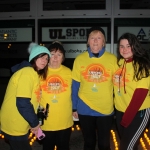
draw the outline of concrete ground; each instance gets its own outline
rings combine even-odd
[[[74,131],[72,131],[72,133],[70,143],[70,150],[83,150],[83,137],[80,129],[79,131],[75,125],[74,127]],[[111,146],[111,150],[120,150],[118,149],[119,141],[119,140],[117,132],[115,128],[116,127],[112,127],[112,130],[110,132],[111,136],[110,141]],[[140,142],[139,149],[140,150],[150,150],[150,144],[147,143],[150,141],[148,141],[150,137],[150,133],[147,129],[147,131],[145,131],[145,138],[143,135],[142,139],[143,147],[141,144]],[[0,150],[10,150],[10,147],[9,146],[1,136],[0,137]],[[42,150],[42,146],[41,143],[37,140],[35,140],[32,145],[32,150]],[[32,138],[30,138],[29,141],[30,143],[32,140]],[[98,150],[97,146],[96,149],[97,150]]]

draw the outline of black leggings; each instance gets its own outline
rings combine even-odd
[[[30,145],[28,140],[19,141],[21,140],[18,141],[14,140],[9,140],[8,143],[9,143],[11,148],[9,149],[12,150],[32,150],[31,146]]]
[[[149,121],[150,109],[150,108],[143,110],[138,112],[134,118],[131,123],[127,128],[123,127],[120,123],[122,119],[122,117],[124,113],[117,110],[116,111],[116,119],[117,127],[120,138],[120,145],[119,150],[138,150],[138,145],[140,137],[145,130],[145,129],[147,126]]]
[[[84,150],[95,150],[96,142],[96,135],[97,133],[98,141],[98,146],[99,150],[110,150],[110,132],[112,125],[113,118],[112,114],[111,116],[92,116],[80,115],[79,113],[79,119],[84,139]]]
[[[54,150],[55,145],[57,146],[57,150],[69,150],[69,144],[71,133],[71,127],[63,130],[53,131],[42,131],[45,133],[46,137],[42,140],[43,146],[43,150]]]

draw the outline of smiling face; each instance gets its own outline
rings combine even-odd
[[[38,58],[37,59],[35,62],[38,70],[40,70],[44,69],[44,68],[48,63],[48,61],[49,59],[47,54],[43,56]]]
[[[49,63],[49,67],[52,68],[59,68],[64,59],[64,56],[62,52],[58,49],[59,50],[55,50],[50,52],[51,54],[50,62]]]
[[[101,51],[102,49],[105,45],[105,38],[103,34],[99,31],[95,30],[96,31],[91,32],[88,39],[88,44],[90,48],[92,53],[99,53],[100,49]]]
[[[121,41],[120,39],[119,50],[120,54],[123,58],[127,60],[133,57],[133,53],[130,45],[127,39],[122,39]]]

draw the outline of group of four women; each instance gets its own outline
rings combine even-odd
[[[9,82],[1,109],[1,130],[10,144],[12,150],[31,150],[28,141],[28,132],[29,128],[36,136],[38,133],[38,129],[41,128],[46,136],[42,141],[43,145],[43,150],[54,150],[55,145],[57,146],[57,150],[69,150],[69,142],[71,134],[71,128],[73,124],[73,117],[79,119],[84,139],[83,150],[95,150],[97,140],[98,150],[111,150],[110,145],[110,132],[115,114],[117,127],[120,138],[119,150],[138,150],[138,141],[148,124],[150,112],[150,95],[149,91],[150,87],[150,60],[146,50],[144,50],[136,36],[130,33],[126,33],[121,36],[118,41],[117,53],[117,57],[105,50],[106,38],[104,30],[100,27],[93,27],[88,30],[87,37],[87,51],[77,56],[74,62],[73,69],[72,71],[61,63],[65,60],[65,51],[61,43],[57,41],[53,42],[48,49],[45,47],[32,43],[29,47],[30,56],[28,62],[24,62],[13,67],[11,71],[15,72],[12,76]],[[44,125],[40,126],[36,113],[39,106],[45,108],[46,104],[50,104],[48,116],[44,121]]]

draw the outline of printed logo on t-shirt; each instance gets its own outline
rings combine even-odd
[[[102,82],[104,82],[108,80],[107,78],[110,76],[106,70],[103,65],[99,64],[92,64],[88,66],[87,66],[85,70],[83,72],[82,70],[82,75],[87,82],[92,82],[94,83],[91,89],[93,92],[98,92],[98,89],[96,84]]]
[[[119,96],[121,93],[120,92],[120,88],[125,86],[125,82],[129,82],[128,77],[128,75],[125,75],[125,68],[121,69],[123,68],[119,68],[115,73],[113,76],[113,84],[118,87],[118,92]]]
[[[35,92],[37,100],[37,102],[40,102],[41,98],[41,88],[39,87]]]
[[[124,69],[120,68],[115,72],[115,74],[113,76],[113,84],[118,87],[120,86],[121,88],[124,84],[123,82],[124,76],[123,77],[124,74]]]
[[[41,86],[43,90],[50,94],[50,95],[54,94],[53,95],[50,99],[51,99],[53,103],[57,103],[58,102],[58,98],[60,97],[56,96],[60,93],[65,92],[68,86],[67,82],[66,84],[65,81],[58,75],[52,75],[54,76],[49,76],[46,81],[45,84],[44,84]]]

